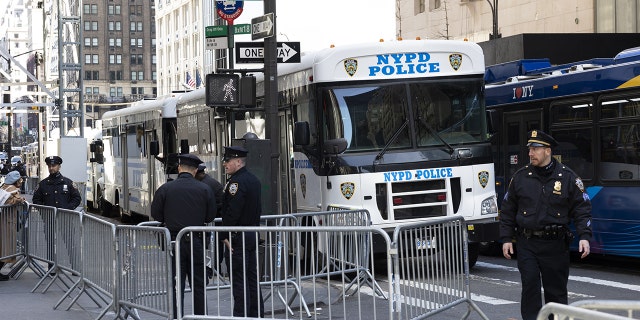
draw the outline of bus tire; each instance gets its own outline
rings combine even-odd
[[[476,242],[469,242],[468,245],[468,253],[469,267],[470,269],[474,267],[478,259],[480,248],[480,243]]]
[[[112,216],[113,208],[112,204],[107,201],[104,197],[100,197],[100,201],[99,199],[100,204],[99,206],[101,214],[104,217],[110,217]]]

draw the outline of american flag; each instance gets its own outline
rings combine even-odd
[[[186,73],[186,82],[189,87],[194,88],[196,85],[196,81],[190,75],[188,71]]]
[[[202,81],[199,70],[197,68],[196,71],[196,88],[198,88],[202,85]]]

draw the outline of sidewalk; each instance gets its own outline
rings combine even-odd
[[[18,279],[12,279],[0,282],[0,318],[5,319],[21,319],[80,320],[94,319],[99,315],[100,311],[93,302],[83,297],[67,311],[65,310],[71,301],[69,298],[59,306],[57,311],[53,307],[64,294],[64,292],[55,282],[45,293],[41,293],[48,281],[41,285],[35,293],[30,293],[40,279],[28,268]],[[106,315],[103,319],[112,319],[114,315]],[[5,267],[2,272],[7,273],[9,268]]]

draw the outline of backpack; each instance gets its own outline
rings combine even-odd
[[[2,188],[0,188],[0,205],[4,205],[8,198],[9,199],[15,191],[13,192],[9,192]]]

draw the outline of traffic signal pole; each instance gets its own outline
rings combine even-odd
[[[279,180],[280,172],[279,168],[280,148],[280,123],[278,115],[278,109],[277,98],[278,94],[277,71],[277,40],[275,35],[277,35],[277,19],[274,19],[273,24],[274,31],[273,32],[274,36],[265,38],[264,43],[264,74],[265,96],[266,123],[267,125],[266,138],[270,139],[271,147],[271,170],[270,185],[273,202],[272,203],[272,214],[277,214],[282,213],[280,206],[281,202],[281,196]],[[276,18],[276,0],[264,0],[264,14],[272,13]]]

